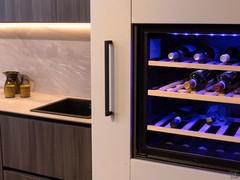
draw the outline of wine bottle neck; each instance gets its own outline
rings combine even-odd
[[[193,58],[195,61],[200,61],[207,58],[206,53],[196,53]]]
[[[226,85],[224,81],[219,81],[215,86],[215,91],[219,92],[225,89],[226,89]]]
[[[224,63],[229,62],[231,60],[231,56],[228,54],[224,54],[220,56],[220,61]]]
[[[196,88],[197,84],[196,80],[194,79],[192,79],[190,80],[185,83],[184,84],[184,88],[187,89],[192,89]]]
[[[172,52],[168,54],[168,58],[172,60],[179,59],[182,57],[182,52],[180,51],[174,51],[176,52]]]

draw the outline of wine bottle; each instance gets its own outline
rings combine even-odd
[[[175,128],[179,126],[179,123],[180,125],[182,121],[185,121],[191,117],[192,113],[192,107],[190,106],[184,106],[180,108],[176,111],[176,114],[170,122],[170,126],[173,128]]]
[[[227,122],[227,116],[228,110],[226,106],[222,105],[210,105],[207,110],[206,117],[206,124],[216,126],[222,126],[226,124]]]
[[[221,92],[229,90],[236,81],[238,77],[239,76],[237,72],[233,71],[227,71],[223,73],[218,76],[217,79],[218,82],[213,86],[215,87],[213,87],[216,92]]]
[[[214,119],[213,117],[209,116],[207,116],[206,120],[206,124],[211,125],[213,124],[215,120]]]
[[[207,70],[199,70],[192,72],[190,75],[190,80],[184,83],[184,88],[188,90],[193,89],[198,90],[202,89],[206,86],[208,82],[211,78],[211,71]]]
[[[220,53],[219,54],[219,49],[212,47],[205,47],[195,53],[193,57],[194,60],[200,63],[204,63],[208,61],[217,59],[219,57]]]
[[[170,126],[173,128],[175,128],[182,122],[182,118],[179,116],[178,116],[174,117],[174,119],[170,122]]]
[[[238,48],[232,47],[227,49],[226,49],[224,53],[220,56],[220,61],[223,63],[230,63],[238,61],[240,57],[240,52]]]
[[[192,57],[193,55],[196,51],[196,47],[193,45],[185,45],[181,46],[174,51],[169,53],[168,56],[169,59],[172,60],[180,60],[187,57]]]

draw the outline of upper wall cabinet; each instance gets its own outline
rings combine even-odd
[[[68,22],[79,22],[77,21],[84,22],[90,22],[90,0],[57,0],[57,16],[59,21]],[[46,0],[44,1],[48,1],[50,0]]]
[[[87,23],[85,22],[90,22],[90,0],[0,0],[0,22],[82,22]]]

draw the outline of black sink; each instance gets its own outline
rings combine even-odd
[[[31,111],[36,112],[52,114],[68,116],[84,118],[89,119],[91,118],[91,101],[89,100],[78,99],[72,98],[67,98],[62,100],[48,104],[31,110]]]

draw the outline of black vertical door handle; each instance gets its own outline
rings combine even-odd
[[[109,77],[110,71],[110,49],[113,44],[114,43],[110,40],[106,40],[108,41],[104,41],[105,51],[105,116],[110,116],[114,113],[110,110],[110,100],[109,95],[110,91],[109,87],[110,83],[109,84],[110,79],[110,75]]]

